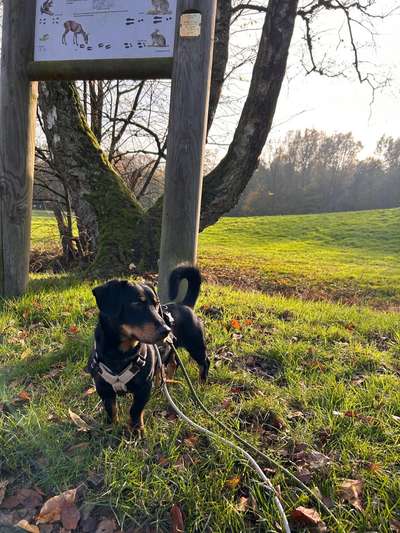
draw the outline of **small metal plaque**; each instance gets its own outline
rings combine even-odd
[[[180,24],[180,37],[198,37],[201,33],[201,29],[202,17],[201,13],[187,13],[181,15]]]

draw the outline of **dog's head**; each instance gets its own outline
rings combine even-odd
[[[96,288],[92,291],[95,297],[99,309],[102,316],[105,317],[113,329],[117,330],[121,337],[149,344],[154,344],[166,338],[171,330],[159,314],[158,303],[155,292],[149,286],[142,284],[132,284],[126,281],[120,281],[114,280]]]

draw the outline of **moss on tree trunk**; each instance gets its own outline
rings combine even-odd
[[[44,129],[57,171],[66,178],[77,217],[81,218],[91,237],[95,242],[92,247],[96,250],[95,259],[90,268],[92,274],[103,276],[128,272],[130,263],[142,263],[142,239],[138,228],[146,227],[143,223],[146,218],[144,211],[128,189],[121,177],[111,165],[87,123],[76,88],[73,83],[59,82],[40,83],[40,106],[43,118]]]

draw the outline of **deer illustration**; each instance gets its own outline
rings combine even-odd
[[[53,4],[53,0],[47,0],[41,5],[41,9],[40,7],[41,14],[46,14],[50,16],[53,16],[54,14],[52,11]]]
[[[64,25],[65,30],[62,36],[62,44],[67,45],[66,37],[69,32],[73,32],[73,44],[78,45],[78,35],[82,35],[84,40],[85,44],[88,44],[89,36],[84,30],[81,24],[71,20],[65,22]]]

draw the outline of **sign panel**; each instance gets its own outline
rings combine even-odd
[[[157,58],[172,58],[175,35],[177,0],[37,0],[34,61],[54,61]]]

